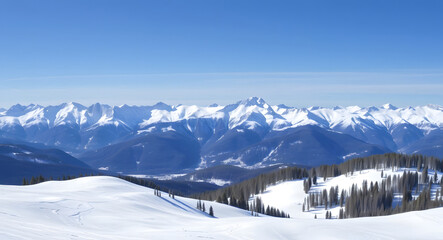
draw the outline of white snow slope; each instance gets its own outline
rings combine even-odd
[[[141,187],[113,177],[86,177],[74,180],[59,182],[50,182],[29,186],[0,186],[0,239],[101,239],[218,239],[388,239],[435,239],[441,237],[440,225],[443,221],[443,209],[437,209],[396,215],[392,216],[341,220],[307,219],[300,218],[286,219],[267,217],[251,217],[247,211],[212,202],[204,202],[207,208],[213,206],[216,219],[195,209],[196,200],[178,197],[173,199],[164,193],[162,197],[155,196],[152,189]]]

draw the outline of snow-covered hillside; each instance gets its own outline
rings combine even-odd
[[[207,209],[213,205],[215,218],[196,210],[196,200],[179,197],[172,199],[164,192],[161,197],[155,196],[152,189],[137,186],[116,178],[108,177],[88,177],[62,182],[49,182],[28,186],[0,186],[0,239],[16,240],[21,239],[114,239],[196,239],[200,238],[221,239],[317,239],[321,238],[334,239],[434,239],[441,235],[440,225],[443,220],[443,208],[384,217],[339,220],[309,219],[299,218],[287,219],[268,217],[252,217],[246,211],[213,202],[204,201]]]
[[[290,214],[291,217],[312,219],[316,214],[318,218],[325,218],[326,210],[331,211],[333,218],[337,219],[339,215],[340,206],[334,206],[325,210],[324,206],[320,206],[303,212],[302,208],[305,199],[308,195],[304,191],[303,180],[293,180],[279,183],[275,185],[268,187],[264,193],[257,195],[253,197],[260,197],[265,205],[270,205],[286,212]],[[335,177],[325,179],[321,177],[317,178],[317,184],[312,186],[308,193],[321,193],[325,188],[328,192],[331,187],[338,187],[339,193],[343,189],[349,192],[350,188],[354,184],[361,188],[363,181],[367,180],[368,184],[378,182],[379,186],[384,178],[385,179],[389,176],[393,177],[396,174],[398,178],[405,172],[403,171],[415,173],[418,169],[406,169],[404,168],[396,169],[387,168],[378,170],[372,169],[357,171],[352,174],[346,174]],[[394,192],[394,205],[401,203],[402,193]],[[441,188],[439,184],[433,184],[431,190],[431,196],[434,200],[437,189]],[[428,178],[433,178],[435,172],[431,170],[428,173]],[[440,180],[442,176],[442,172],[437,172],[438,179]],[[419,195],[414,192],[411,194],[415,198]],[[423,173],[418,172],[420,179],[422,174]],[[380,176],[383,170],[383,178]]]

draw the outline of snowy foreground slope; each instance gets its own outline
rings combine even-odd
[[[320,238],[329,239],[434,239],[441,236],[440,226],[443,221],[443,209],[438,209],[381,217],[339,220],[310,219],[302,218],[285,219],[268,217],[251,217],[248,212],[228,206],[211,202],[205,202],[206,208],[213,206],[216,219],[195,209],[196,200],[178,197],[172,199],[164,192],[161,198],[154,195],[153,190],[135,185],[116,178],[108,177],[88,177],[62,182],[50,182],[29,186],[0,186],[0,239],[196,239],[200,238],[225,239],[314,239]]]

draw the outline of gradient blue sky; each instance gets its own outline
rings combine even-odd
[[[380,105],[387,102],[400,106],[432,104],[443,105],[443,1],[375,1],[319,1],[249,1],[181,0],[173,1],[53,0],[39,1],[5,0],[0,2],[0,107],[7,107],[16,103],[36,103],[44,105],[73,101],[87,105],[98,102],[114,105],[126,104],[147,105],[160,101],[172,104],[179,103],[205,105],[213,103],[227,104],[250,96],[260,96],[272,104],[284,103],[291,106]]]

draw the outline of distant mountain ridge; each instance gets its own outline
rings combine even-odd
[[[47,178],[52,177],[56,179],[68,176],[76,176],[88,174],[98,174],[99,172],[81,161],[58,149],[41,149],[19,144],[0,144],[0,184],[22,184],[24,177],[29,182],[33,176],[34,177],[43,176]]]
[[[296,108],[280,105],[270,106],[262,98],[252,97],[226,106],[212,105],[207,107],[178,105],[173,106],[161,103],[150,106],[111,106],[99,103],[87,107],[77,103],[68,103],[46,107],[32,104],[27,106],[15,105],[7,109],[0,110],[0,138],[11,139],[43,144],[59,148],[75,154],[89,163],[91,155],[100,156],[100,159],[95,159],[96,167],[112,167],[105,165],[107,161],[118,161],[115,156],[125,156],[132,166],[130,172],[143,172],[142,167],[153,169],[166,167],[162,166],[153,167],[153,159],[161,158],[164,151],[172,151],[176,157],[170,164],[192,168],[225,164],[260,167],[277,163],[292,163],[306,165],[315,165],[326,161],[339,162],[351,157],[390,152],[420,153],[443,157],[443,107],[436,105],[400,108],[387,104],[380,107],[361,107],[355,106],[327,108],[320,107]],[[155,136],[162,138],[164,143],[154,147],[150,144],[144,144]],[[184,141],[189,148],[182,149],[172,145]],[[115,145],[114,158],[105,152]],[[146,146],[143,152],[137,146]],[[121,149],[126,154],[118,155]],[[310,146],[316,146],[315,152]],[[323,160],[317,155],[323,155]],[[177,142],[174,138],[182,139]]]

